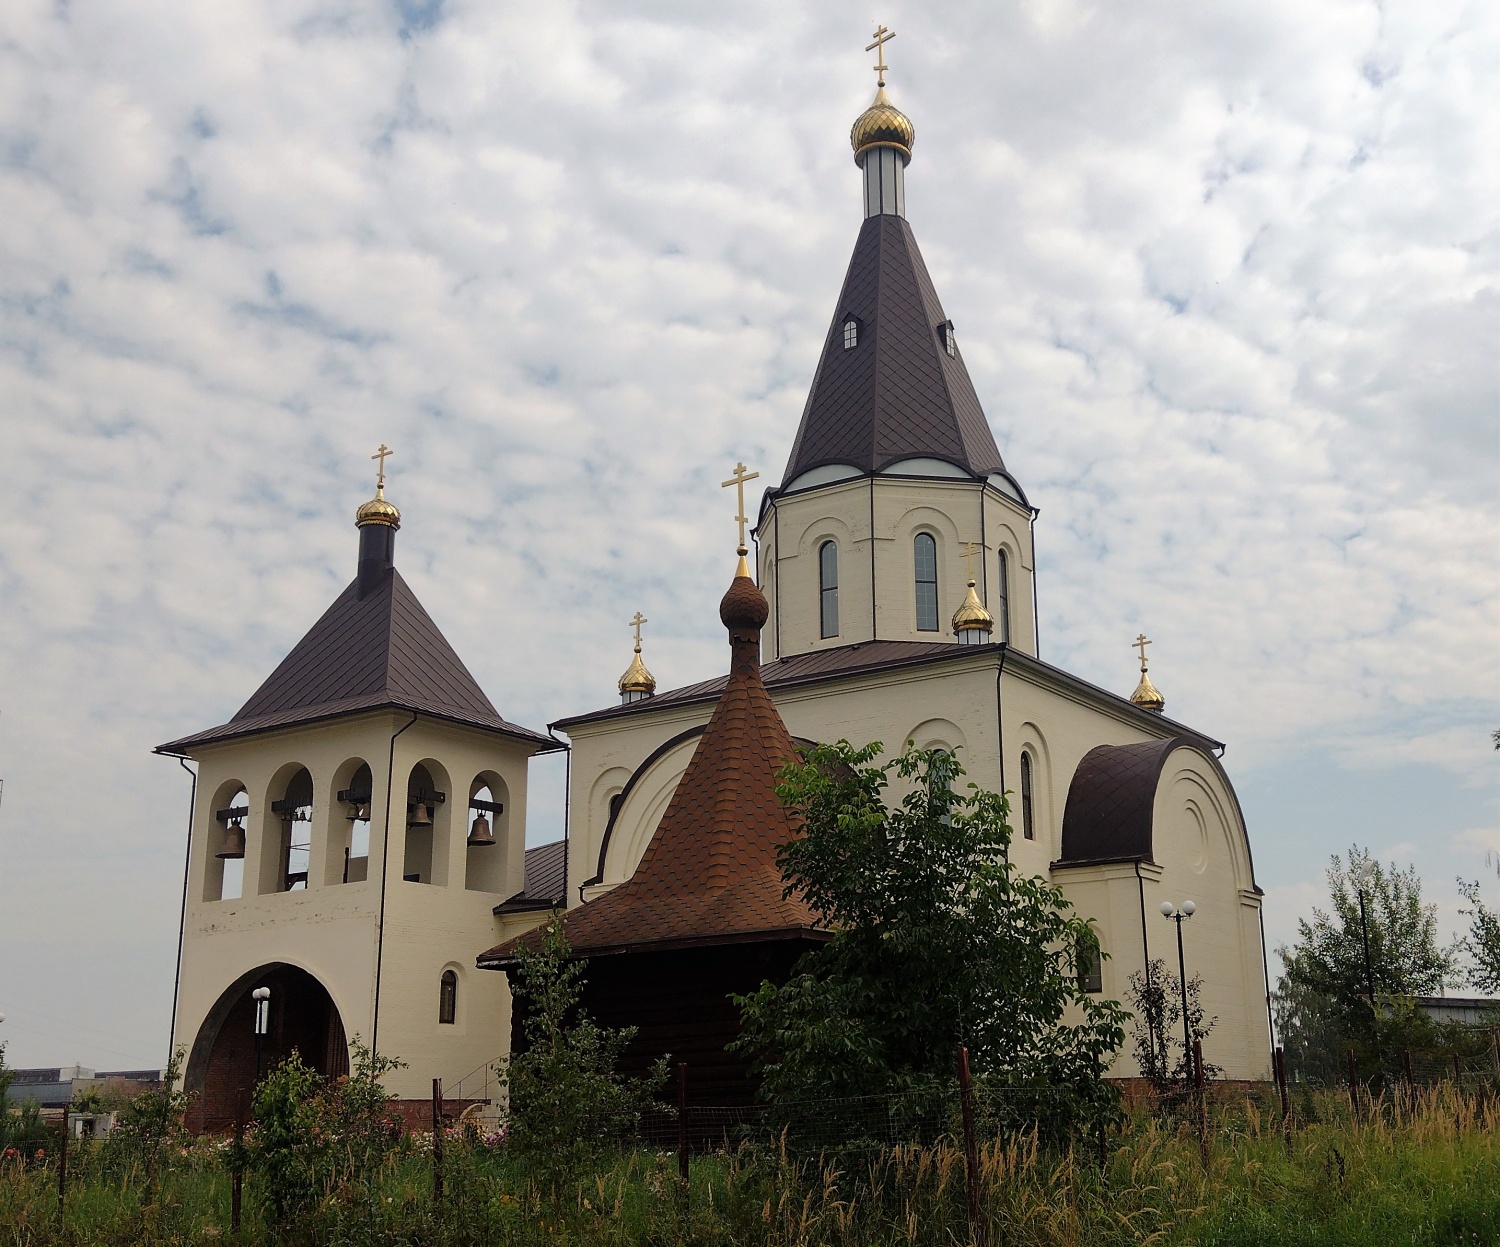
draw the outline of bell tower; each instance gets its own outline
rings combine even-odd
[[[915,142],[915,127],[885,91],[884,44],[896,36],[882,25],[867,50],[878,50],[878,93],[850,130],[854,159],[864,178],[864,218],[782,481],[763,500],[756,529],[760,581],[771,604],[768,658],[875,640],[970,643],[978,636],[1035,654],[1032,524],[1035,511],[1004,464],[964,363],[954,323],[945,313],[906,218],[905,174]],[[970,589],[964,550],[973,548],[973,585]],[[992,630],[980,628],[976,609],[991,618]]]
[[[486,1066],[508,1021],[509,998],[496,976],[476,974],[472,955],[509,931],[496,908],[524,890],[526,785],[529,757],[565,746],[502,718],[396,569],[394,551],[402,514],[384,495],[387,447],[380,446],[376,494],[355,512],[359,539],[355,578],[229,722],[159,746],[157,752],[198,763],[175,1037],[188,1051],[186,1086],[199,1094],[199,1125],[212,1129],[232,1119],[237,1097],[255,1082],[253,990],[270,988],[269,1023],[259,1060],[264,1069],[294,1049],[327,1074],[347,1069],[351,1038],[409,1064],[388,1079],[398,1098],[424,1099],[435,1075],[452,1081]]]

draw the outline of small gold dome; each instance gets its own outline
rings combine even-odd
[[[978,598],[975,587],[976,582],[971,577],[968,581],[968,587],[966,597],[955,613],[952,621],[955,634],[974,631],[992,632],[994,624],[993,616],[987,611]]]
[[[377,486],[376,496],[359,507],[356,513],[356,527],[374,524],[386,525],[394,529],[399,529],[400,521],[400,511],[384,497],[383,484]]]
[[[622,696],[633,694],[648,696],[654,694],[657,685],[656,681],[642,661],[640,648],[637,646],[630,664],[618,683],[619,690]]]
[[[891,147],[900,153],[905,164],[910,162],[915,134],[914,127],[910,119],[892,104],[883,86],[880,86],[872,104],[856,120],[851,130],[851,144],[854,150],[856,164],[860,163],[864,152],[875,147]]]
[[[1165,699],[1150,680],[1146,671],[1143,667],[1139,684],[1129,700],[1136,705],[1151,712],[1160,714],[1164,711]]]

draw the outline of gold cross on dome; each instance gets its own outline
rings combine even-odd
[[[1140,658],[1142,672],[1146,672],[1146,664],[1145,647],[1151,643],[1142,632],[1138,636],[1132,646],[1138,649]]]
[[[963,544],[963,555],[966,565],[966,576],[968,581],[972,583],[975,579],[973,564],[973,559],[976,553],[982,553],[983,547],[981,543],[966,540]]]
[[[377,488],[383,488],[385,472],[384,463],[386,458],[395,453],[382,442],[377,451],[369,458],[379,461],[377,481]]]
[[[633,619],[629,621],[634,630],[635,652],[639,653],[641,650],[641,626],[649,621],[638,610]]]
[[[879,75],[878,86],[884,87],[884,76],[889,67],[883,60],[883,45],[895,36],[895,32],[889,30],[881,24],[874,33],[872,43],[866,46],[865,51],[877,50],[877,65],[872,68]]]
[[[738,552],[743,555],[749,551],[746,542],[746,526],[749,521],[745,513],[744,496],[744,482],[759,478],[759,472],[748,472],[745,465],[738,461],[731,479],[721,482],[721,488],[737,487],[737,509],[736,520],[739,526]]]

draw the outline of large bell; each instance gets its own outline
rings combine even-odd
[[[469,847],[490,847],[496,844],[489,822],[484,813],[480,812],[474,819],[466,842]]]
[[[368,803],[354,803],[350,805],[351,811],[347,817],[350,822],[369,821],[370,817],[370,809]]]
[[[225,828],[223,849],[215,855],[220,859],[243,859],[246,855],[246,832],[242,823],[233,823]]]
[[[408,822],[409,826],[417,827],[424,826],[431,826],[433,822],[429,808],[424,802],[419,801],[415,803],[414,811]]]

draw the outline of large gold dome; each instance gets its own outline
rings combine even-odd
[[[856,120],[851,130],[851,144],[854,150],[856,163],[860,163],[863,153],[873,147],[892,147],[901,154],[904,162],[909,162],[915,135],[914,127],[909,118],[892,104],[883,86],[880,86],[872,104]]]

